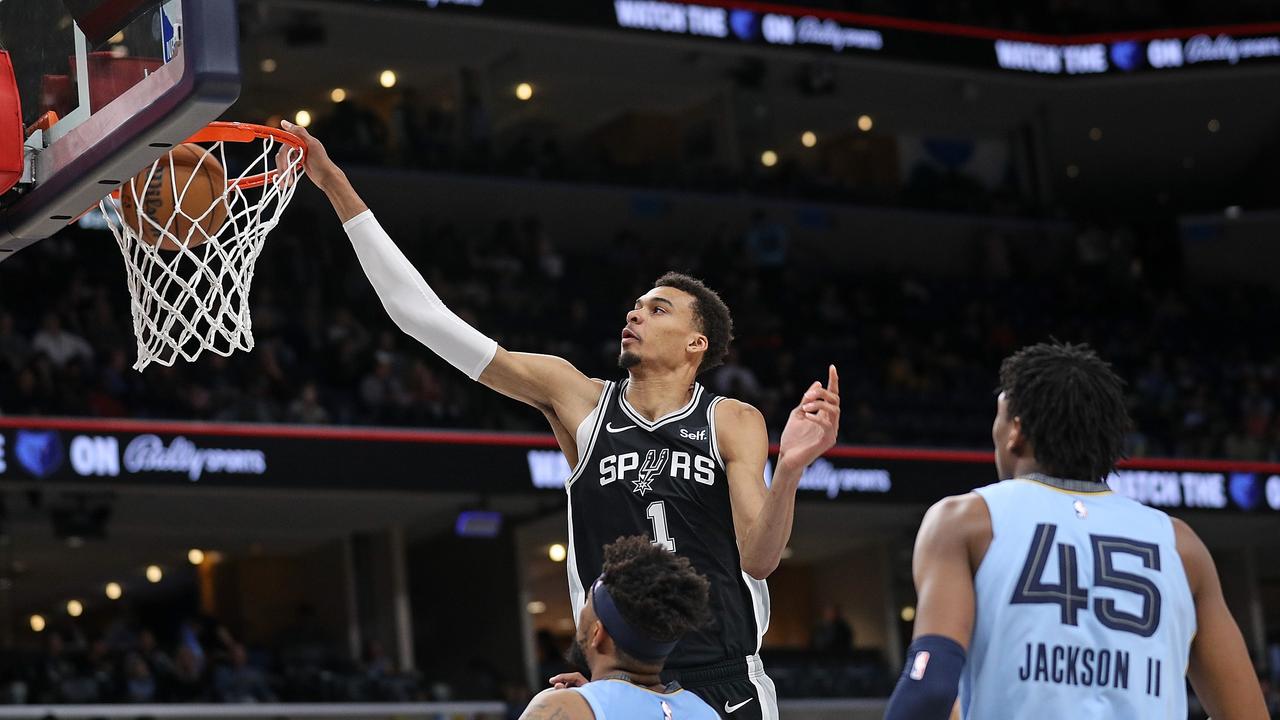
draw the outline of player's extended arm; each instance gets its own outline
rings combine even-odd
[[[776,569],[792,532],[796,494],[800,478],[805,468],[834,445],[839,423],[839,391],[837,370],[829,367],[829,385],[825,390],[817,381],[807,391],[800,405],[793,411],[783,434],[778,464],[769,487],[763,481],[768,452],[767,430],[762,414],[750,405],[734,400],[723,401],[716,407],[715,420],[718,443],[729,481],[733,518],[743,572],[757,579],[765,579]]]
[[[323,145],[300,126],[286,124],[284,128],[302,137],[308,147],[307,174],[331,201],[351,240],[361,265],[391,318],[403,330],[471,378],[502,393],[543,410],[555,412],[568,428],[573,428],[590,412],[600,394],[600,386],[560,357],[508,352],[453,313],[440,299],[379,224],[339,167],[329,158]]]
[[[913,552],[913,576],[917,592],[917,607],[913,638],[903,672],[888,705],[885,720],[948,720],[951,716],[957,693],[959,679],[972,633],[975,612],[974,567],[970,548],[974,537],[985,532],[988,544],[991,534],[989,514],[983,501],[975,494],[945,498],[931,507],[922,522]]]
[[[1182,559],[1196,607],[1197,630],[1192,644],[1188,674],[1194,689],[1204,708],[1214,720],[1265,720],[1268,716],[1261,690],[1240,631],[1226,606],[1215,564],[1203,542],[1184,521],[1173,519],[1177,548]]]

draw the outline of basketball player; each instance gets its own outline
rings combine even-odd
[[[709,583],[693,569],[687,559],[668,552],[643,535],[621,538],[604,548],[604,572],[591,588],[579,617],[576,637],[571,650],[576,665],[589,669],[591,680],[566,689],[547,689],[536,697],[522,715],[522,720],[715,720],[719,715],[698,696],[660,678],[665,659],[684,633],[704,622],[708,614]]]
[[[959,684],[961,712],[965,719],[1012,718],[1186,719],[1185,673],[1214,720],[1266,720],[1261,691],[1240,633],[1225,604],[1212,558],[1196,534],[1184,522],[1111,492],[1105,482],[1120,457],[1129,423],[1121,379],[1086,345],[1041,344],[1026,348],[1003,361],[993,434],[999,483],[939,502],[925,515],[915,546],[913,568],[918,600],[914,637],[904,672],[890,701],[885,720],[941,720],[950,716]]]
[[[602,571],[602,546],[622,536],[647,533],[655,544],[686,557],[710,582],[711,627],[691,631],[669,656],[665,677],[699,694],[727,718],[772,720],[778,716],[772,681],[765,674],[757,652],[770,617],[766,579],[777,566],[791,534],[796,493],[803,469],[835,443],[840,411],[836,368],[830,366],[828,388],[814,381],[790,416],[781,438],[779,458],[770,484],[765,481],[768,442],[764,418],[753,406],[708,393],[694,378],[721,363],[733,334],[730,312],[718,295],[694,278],[670,272],[636,302],[621,331],[619,365],[629,373],[621,383],[588,378],[562,357],[508,352],[451,313],[399,250],[319,143],[300,127],[285,124],[308,143],[307,174],[328,196],[344,225],[363,268],[396,325],[474,380],[543,412],[573,472],[567,481],[569,526],[568,573],[575,618],[587,602],[587,590]]]

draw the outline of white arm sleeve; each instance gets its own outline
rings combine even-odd
[[[480,333],[448,309],[404,255],[374,217],[371,211],[366,211],[346,221],[343,226],[353,245],[361,265],[389,315],[401,330],[416,339],[473,380],[477,380],[495,356],[498,346],[496,342]]]

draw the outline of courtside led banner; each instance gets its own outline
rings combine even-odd
[[[509,494],[562,493],[570,469],[551,436],[490,433],[381,429],[0,417],[0,483],[26,487],[44,484],[77,484],[385,490]],[[995,475],[990,452],[842,446],[815,462],[801,478],[800,499],[811,502],[879,502],[925,504],[993,482]],[[1130,461],[1109,480],[1114,491],[1162,509],[1280,514],[1280,463],[1143,459]],[[771,480],[772,461],[764,476]],[[590,481],[591,471],[578,481]]]
[[[554,3],[536,3],[525,0],[352,0],[438,11],[576,25],[735,44],[805,50],[820,54],[891,58],[895,60],[944,64],[1033,75],[1070,77],[1172,71],[1185,68],[1230,67],[1280,60],[1280,23],[1139,31],[1079,36],[1038,34],[965,25],[817,9],[744,0],[701,0],[693,3],[664,0],[560,0]]]

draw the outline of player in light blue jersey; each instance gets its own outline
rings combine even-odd
[[[1002,718],[1087,718],[1103,720],[1183,720],[1187,718],[1185,676],[1214,720],[1266,720],[1267,712],[1241,633],[1226,607],[1214,563],[1204,544],[1185,523],[1111,492],[1105,482],[1123,452],[1124,438],[1130,427],[1121,380],[1088,346],[1055,344],[1026,347],[1003,362],[993,435],[999,483],[936,503],[925,516],[914,548],[913,571],[918,597],[914,636],[904,671],[889,704],[885,720],[944,720],[952,715],[959,686],[961,715],[967,720]]]
[[[718,720],[719,714],[698,696],[674,683],[665,684],[659,679],[666,659],[682,636],[708,619],[709,582],[691,566],[687,558],[671,553],[642,535],[619,539],[604,548],[603,574],[592,586],[580,615],[571,659],[577,666],[590,669],[590,683],[579,672],[550,678],[554,687],[537,695],[522,715],[520,720]]]

